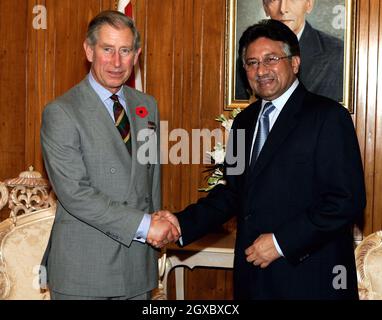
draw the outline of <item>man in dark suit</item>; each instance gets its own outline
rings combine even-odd
[[[273,19],[278,20],[286,24],[297,36],[299,40],[301,60],[299,79],[305,84],[307,89],[311,92],[331,98],[339,102],[343,102],[343,86],[344,46],[343,41],[333,36],[312,27],[306,20],[306,15],[312,11],[314,6],[314,0],[300,0],[296,1],[274,0],[263,0],[263,4],[266,15]],[[235,88],[235,98],[241,100],[248,100],[250,96],[248,92],[250,92],[246,76],[239,56],[236,66],[237,71]]]
[[[157,213],[179,223],[182,235],[181,242],[186,245],[209,232],[237,214],[237,233],[234,266],[234,298],[239,299],[358,299],[352,232],[352,224],[361,218],[365,204],[365,193],[362,163],[356,135],[350,115],[346,109],[333,100],[309,92],[297,77],[300,65],[300,54],[297,36],[284,24],[275,20],[265,20],[248,28],[240,39],[240,52],[246,71],[249,83],[260,99],[242,111],[234,120],[227,152],[226,185],[218,185],[204,198],[173,216],[167,210]],[[229,163],[234,154],[238,158],[237,163],[245,162],[244,171],[238,174],[234,172],[235,164]],[[246,136],[243,141],[238,138],[243,130]]]
[[[84,45],[85,55],[91,64],[91,71],[84,80],[47,106],[44,111],[41,132],[41,142],[46,169],[58,200],[56,216],[42,265],[46,266],[51,297],[58,300],[68,300],[149,299],[151,290],[158,285],[158,271],[157,252],[147,243],[162,244],[178,238],[178,230],[167,221],[153,218],[150,213],[160,208],[160,166],[158,161],[159,141],[156,136],[159,125],[159,114],[154,98],[125,85],[141,52],[139,34],[133,21],[121,13],[114,11],[100,12],[90,23]],[[145,159],[144,152],[139,152],[140,147],[145,148],[150,141],[156,153]]]

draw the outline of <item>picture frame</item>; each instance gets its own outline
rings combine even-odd
[[[356,1],[348,0],[315,0],[312,12],[307,15],[306,20],[313,28],[321,32],[337,39],[343,43],[342,48],[338,54],[342,60],[342,72],[331,72],[331,76],[338,73],[339,75],[336,81],[338,89],[337,94],[330,97],[336,100],[346,107],[350,113],[354,113],[355,49],[355,31]],[[242,61],[238,57],[238,43],[241,35],[247,27],[263,19],[270,18],[266,16],[263,5],[263,0],[226,0],[226,26],[225,49],[225,75],[224,110],[230,110],[237,108],[244,108],[257,99],[254,95],[249,96],[249,92],[244,90],[245,85],[240,84],[241,79],[245,79],[245,72],[242,67]],[[306,79],[302,83],[311,91],[320,94],[329,96],[332,93],[315,92],[314,89],[309,88],[311,82]],[[301,40],[300,46],[301,48],[303,43]],[[302,78],[302,72],[300,72],[300,78]],[[247,95],[245,98],[243,94]]]

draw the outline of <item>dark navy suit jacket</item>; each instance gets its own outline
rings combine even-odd
[[[241,112],[234,121],[228,150],[236,150],[235,134],[238,129],[246,129],[246,153],[238,156],[245,157],[246,168],[242,175],[226,175],[227,185],[220,185],[212,190],[206,197],[177,214],[181,226],[183,243],[185,245],[208,233],[219,224],[223,223],[233,216],[237,215],[237,233],[234,268],[234,295],[236,299],[358,299],[352,232],[352,224],[362,217],[365,202],[365,190],[362,163],[357,138],[350,115],[346,109],[333,100],[310,93],[301,83],[293,93],[280,113],[251,172],[248,167],[250,148],[253,136],[253,131],[261,105],[260,99]],[[263,270],[247,262],[244,252],[260,234],[273,232],[286,258],[279,258]],[[343,279],[337,278],[339,270]]]

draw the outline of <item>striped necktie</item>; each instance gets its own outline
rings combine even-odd
[[[130,154],[131,154],[131,145],[130,128],[130,124],[128,118],[124,109],[119,100],[117,95],[113,94],[110,98],[114,101],[113,109],[115,122],[115,125],[120,133],[122,138],[125,143]]]
[[[270,129],[269,115],[275,108],[275,107],[271,102],[267,102],[264,106],[264,108],[259,120],[257,132],[253,149],[252,157],[250,166],[252,170],[256,161],[265,142],[269,133]]]

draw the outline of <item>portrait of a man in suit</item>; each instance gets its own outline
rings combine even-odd
[[[266,17],[281,21],[287,25],[297,36],[299,40],[302,60],[299,74],[299,78],[311,92],[329,97],[339,102],[343,102],[344,54],[344,41],[326,32],[314,28],[307,20],[308,15],[314,10],[315,0],[262,0],[263,7]],[[250,88],[247,82],[245,72],[241,64],[242,62],[238,60],[236,67],[236,98],[240,100],[249,100]]]

